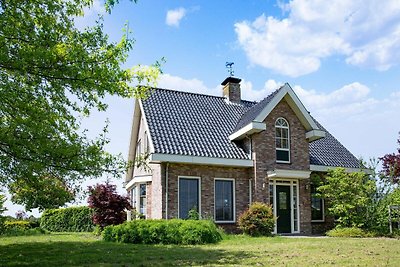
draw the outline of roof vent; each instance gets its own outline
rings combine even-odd
[[[227,77],[221,84],[223,87],[223,96],[229,100],[230,102],[239,103],[241,102],[241,92],[240,85],[241,79],[230,76],[231,77]]]

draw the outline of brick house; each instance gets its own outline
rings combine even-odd
[[[135,105],[129,152],[129,160],[134,160],[139,155],[148,155],[148,167],[137,167],[129,169],[126,176],[125,187],[131,197],[132,205],[147,218],[186,218],[190,209],[196,209],[202,217],[213,218],[215,222],[226,228],[235,227],[238,217],[252,202],[259,201],[272,204],[277,221],[275,228],[275,233],[311,234],[328,226],[332,221],[325,217],[323,199],[316,198],[313,194],[314,189],[311,177],[324,175],[329,168],[343,167],[350,171],[360,170],[359,160],[355,157],[311,116],[290,86],[287,83],[259,102],[241,101],[240,78],[228,77],[222,83],[222,97],[155,88],[150,91],[149,98],[136,100]]]

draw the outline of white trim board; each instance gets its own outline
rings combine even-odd
[[[129,188],[131,188],[134,184],[138,183],[151,182],[152,180],[152,176],[150,175],[146,175],[144,176],[139,176],[135,177],[131,180],[125,185],[125,189],[129,190]]]
[[[251,134],[260,132],[264,130],[266,130],[266,124],[262,122],[258,122],[252,121],[254,122],[251,122],[247,125],[239,130],[230,135],[229,138],[230,140],[241,139],[248,135],[252,135]]]
[[[342,168],[343,168],[347,171],[346,172],[352,173],[350,172],[359,172],[361,171],[366,173],[367,174],[373,174],[373,171],[369,169],[363,168],[348,168],[331,166],[317,165],[310,165],[310,169],[311,171],[326,172],[331,169]]]
[[[214,165],[218,165],[238,167],[253,167],[253,160],[237,159],[218,158],[208,157],[191,156],[181,155],[163,154],[159,153],[155,153],[150,155],[150,163],[162,162],[185,163],[199,164]]]
[[[307,171],[291,170],[275,169],[277,170],[269,171],[267,172],[268,178],[272,178],[276,179],[283,178],[302,179],[309,179],[310,177],[311,171]]]

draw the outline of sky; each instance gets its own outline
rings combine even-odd
[[[76,27],[81,28],[92,25],[98,14],[104,15],[104,29],[114,43],[121,38],[126,23],[129,27],[136,42],[124,66],[129,68],[138,64],[150,65],[163,58],[167,60],[162,66],[163,73],[158,82],[158,87],[220,96],[222,92],[220,84],[229,74],[225,66],[225,62],[233,62],[234,76],[241,78],[242,100],[261,100],[284,83],[288,82],[310,113],[347,148],[356,156],[364,159],[377,158],[396,151],[400,128],[400,4],[399,0],[330,0],[295,0],[291,1],[275,0],[220,0],[216,1],[174,0],[139,0],[136,4],[127,0],[122,0],[108,15],[104,10],[102,1],[95,0],[92,8],[85,11],[85,17],[76,19]],[[107,96],[108,109],[106,113],[95,113],[82,124],[94,136],[100,132],[107,118],[110,122],[109,133],[110,143],[107,148],[112,153],[120,153],[127,159],[134,100]],[[7,202],[8,214],[14,215],[15,211],[24,208]],[[123,179],[114,181],[122,194]],[[85,186],[104,180],[102,178],[85,182]]]

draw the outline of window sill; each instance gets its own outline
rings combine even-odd
[[[215,223],[222,224],[227,224],[230,223],[228,224],[235,223],[236,223],[236,221],[214,221]]]
[[[289,164],[292,162],[288,161],[278,161],[277,159],[276,163],[280,163]]]
[[[321,220],[311,220],[312,223],[320,223],[325,222],[325,219]]]

